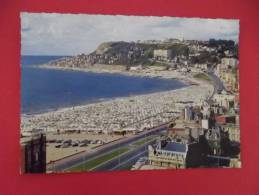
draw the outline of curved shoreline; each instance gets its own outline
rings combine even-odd
[[[131,124],[132,120],[135,123],[134,128],[147,125],[150,123],[158,124],[160,122],[164,122],[175,114],[169,114],[167,113],[180,111],[184,105],[176,102],[185,101],[191,101],[196,105],[202,104],[213,91],[213,85],[207,82],[195,79],[190,75],[188,78],[184,75],[174,74],[170,71],[163,71],[148,75],[149,77],[158,76],[167,79],[183,79],[195,84],[182,88],[173,90],[130,96],[114,98],[109,100],[71,107],[61,108],[54,111],[46,112],[38,114],[26,115],[22,115],[21,126],[21,130],[29,130],[34,128],[38,128],[46,129],[46,131],[54,131],[58,129],[68,130],[66,129],[94,130],[103,129],[108,131],[119,128],[121,122],[125,122],[125,124]],[[141,73],[133,73],[132,76],[137,76]],[[135,121],[139,121],[141,120],[145,121],[140,123]],[[151,121],[150,116],[151,116],[155,116]],[[159,113],[165,113],[160,116]]]
[[[186,88],[187,87],[189,87],[189,84],[188,86],[184,86],[179,88],[167,90],[156,91],[154,92],[150,92],[144,93],[146,92],[133,94],[126,96],[121,96],[105,98],[99,98],[95,100],[90,100],[80,104],[73,106],[69,106],[69,105],[56,108],[49,109],[41,111],[28,113],[21,113],[22,117],[32,116],[34,115],[38,115],[46,113],[55,112],[60,110],[64,110],[72,108],[77,108],[82,106],[96,104],[106,102],[108,102],[121,99],[133,97],[137,96],[148,95],[153,95],[158,93],[174,91]]]
[[[193,84],[197,84],[197,80],[195,81],[191,78],[186,78],[186,77],[179,74],[175,74],[176,72],[173,73],[172,71],[164,71],[171,74],[167,75],[169,74],[161,74],[162,71],[155,71],[151,72],[141,71],[129,71],[125,70],[125,66],[121,65],[108,65],[99,64],[94,66],[90,66],[86,68],[65,67],[50,65],[46,64],[42,64],[44,65],[38,65],[32,66],[36,68],[49,69],[57,70],[70,71],[84,72],[95,73],[100,73],[115,74],[127,76],[131,76],[142,77],[153,78],[172,79],[179,80],[184,83],[189,85]],[[109,69],[102,68],[106,66],[109,66]],[[114,67],[119,67],[116,69],[111,69]],[[97,66],[102,66],[101,68]]]

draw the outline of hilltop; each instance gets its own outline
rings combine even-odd
[[[131,42],[120,41],[112,42],[103,42],[92,52],[88,54],[80,54],[73,57],[69,57],[49,62],[48,66],[62,67],[67,68],[86,68],[95,64],[114,65],[121,65],[128,68],[139,65],[145,66],[162,65],[171,67],[176,65],[179,67],[184,67],[191,64],[215,64],[219,63],[221,58],[228,56],[229,57],[233,56],[237,57],[237,46],[233,41],[219,40],[199,41],[193,40],[181,41],[177,39],[169,39],[165,40],[154,40]]]
[[[66,67],[75,67],[82,68],[91,65],[95,64],[120,65],[130,66],[139,65],[150,65],[154,64],[153,57],[154,50],[161,49],[168,49],[172,50],[172,56],[177,56],[181,55],[186,56],[188,55],[189,49],[186,45],[179,43],[143,43],[129,42],[120,41],[116,42],[105,42],[100,44],[96,49],[96,50],[89,54],[80,54],[73,57],[69,57],[58,60],[52,61],[47,65]]]

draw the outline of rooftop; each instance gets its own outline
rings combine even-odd
[[[179,152],[186,152],[187,150],[187,144],[180,143],[174,142],[169,142],[164,148],[164,150]]]

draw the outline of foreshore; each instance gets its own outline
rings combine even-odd
[[[142,95],[118,98],[101,102],[67,108],[57,109],[59,110],[39,114],[25,115],[22,116],[21,125],[21,130],[24,131],[30,130],[34,128],[39,129],[43,129],[47,132],[51,132],[73,130],[108,133],[123,128],[129,130],[141,130],[152,127],[171,120],[186,105],[180,102],[192,102],[192,104],[201,105],[213,91],[213,86],[211,83],[193,78],[191,73],[185,75],[175,71],[152,70],[138,71],[126,71],[121,69],[117,69],[113,71],[93,69],[66,68],[47,66],[44,65],[40,68],[48,68],[80,71],[93,72],[98,72],[102,73],[106,72],[137,76],[160,77],[166,79],[177,79],[196,85],[190,85],[184,88],[173,90]]]
[[[92,65],[86,65],[88,66],[82,68],[74,67],[68,67],[56,66],[45,64],[41,65],[38,65],[34,67],[36,68],[51,69],[69,71],[74,71],[87,72],[98,73],[119,74],[129,76],[148,77],[153,78],[158,77],[164,79],[176,79],[181,81],[187,84],[192,84],[199,83],[199,81],[191,77],[188,77],[182,73],[175,71],[177,70],[173,71],[164,70],[164,68],[158,66],[150,67],[146,69],[131,71],[126,70],[125,66],[121,65],[106,65],[100,64]]]

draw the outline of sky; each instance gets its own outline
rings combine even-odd
[[[84,53],[89,53],[95,50],[101,42],[114,41],[127,41],[148,40],[152,39],[161,40],[168,38],[183,38],[187,40],[207,40],[211,38],[231,40],[238,42],[239,32],[239,20],[221,19],[180,18],[174,17],[133,16],[111,15],[98,15],[76,14],[37,13],[27,13],[23,12],[21,15],[21,55],[74,55]]]

